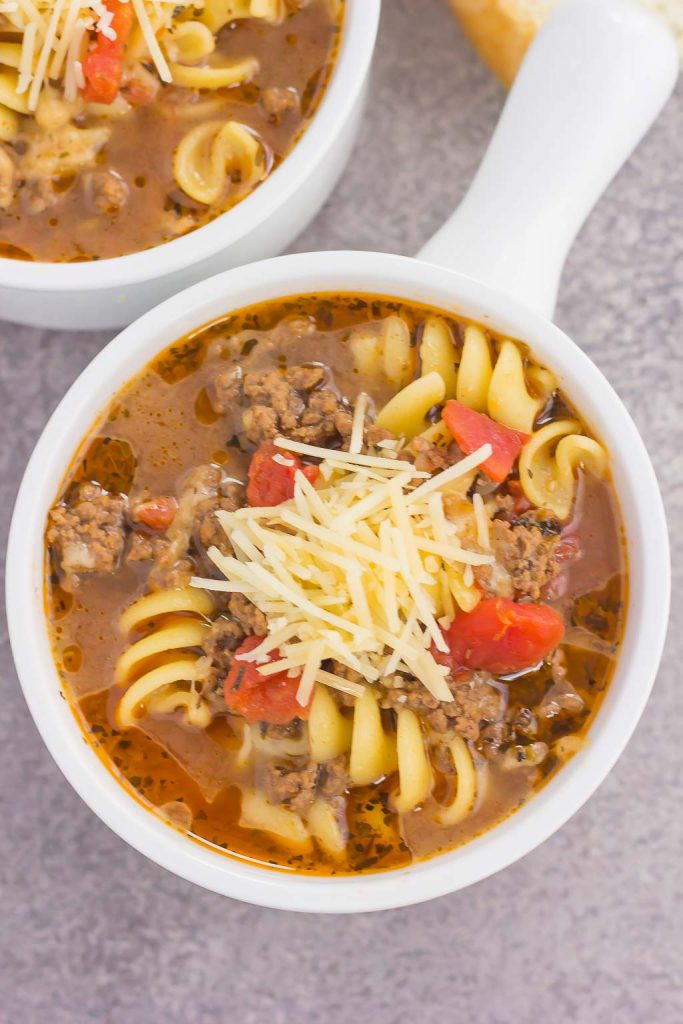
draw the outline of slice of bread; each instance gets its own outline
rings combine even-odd
[[[448,0],[460,19],[464,31],[485,62],[507,87],[511,84],[527,48],[544,19],[561,0]],[[683,61],[683,0],[639,0],[641,4],[664,18],[676,35]]]

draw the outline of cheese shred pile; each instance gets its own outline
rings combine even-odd
[[[322,460],[315,488],[301,472],[296,473],[294,499],[273,507],[250,507],[215,513],[231,543],[235,555],[226,556],[213,546],[207,554],[226,579],[193,578],[193,586],[245,596],[267,616],[269,634],[254,650],[236,657],[257,665],[264,677],[285,671],[300,679],[296,699],[307,706],[316,681],[361,696],[364,687],[399,672],[416,676],[438,701],[453,700],[446,679],[447,669],[436,661],[430,650],[448,652],[443,632],[455,615],[464,581],[472,578],[473,567],[491,564],[494,556],[462,546],[458,527],[445,516],[443,496],[459,485],[491,454],[491,445],[485,445],[456,464],[432,476],[397,458],[397,452],[385,448],[386,457],[362,454],[357,430],[347,452],[319,448],[278,437],[274,443],[284,451]],[[330,659],[357,674],[362,682],[353,682],[322,667]],[[276,650],[278,660],[268,660]]]

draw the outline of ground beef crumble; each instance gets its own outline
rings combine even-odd
[[[196,528],[198,540],[205,550],[214,545],[225,555],[233,555],[233,550],[229,540],[215,513],[221,511],[233,512],[244,504],[245,494],[243,485],[236,483],[229,482],[222,485],[220,494],[213,498],[207,499],[199,504],[196,510],[197,524]]]
[[[321,764],[311,761],[306,757],[296,757],[285,760],[273,760],[266,765],[265,786],[268,799],[273,803],[286,805],[298,813],[303,813],[309,809],[317,794],[328,800],[332,800],[342,795],[350,785],[345,755],[341,755],[328,762]]]
[[[216,704],[215,710],[224,712],[223,687],[227,676],[232,664],[232,655],[244,640],[245,632],[239,623],[227,618],[220,617],[214,621],[205,636],[203,643],[203,649],[210,665],[206,678],[204,690],[205,694],[215,694]]]
[[[242,594],[237,593],[230,596],[228,608],[231,615],[239,624],[246,635],[266,636],[268,632],[267,617],[257,607]]]
[[[329,800],[342,795],[352,785],[348,772],[347,758],[343,755],[339,755],[321,766],[321,772],[319,780],[319,789],[320,795]]]
[[[493,551],[497,560],[510,575],[515,592],[538,600],[541,596],[543,589],[559,572],[561,563],[556,556],[556,550],[559,540],[558,536],[544,534],[538,526],[518,523],[513,525],[501,519],[494,519],[491,525],[491,540]]]
[[[413,457],[415,468],[419,471],[433,473],[439,472],[453,465],[462,458],[462,453],[458,446],[454,444],[448,447],[438,446],[424,438],[418,436],[412,439],[407,450]]]
[[[166,546],[168,542],[161,537],[156,537],[140,532],[134,531],[131,535],[127,551],[125,557],[127,562],[138,562],[150,560],[159,556]]]
[[[272,803],[285,805],[298,813],[305,812],[312,804],[316,794],[320,766],[304,757],[299,757],[284,762],[273,760],[266,765],[265,786],[267,797]]]
[[[217,375],[212,384],[212,403],[217,412],[226,412],[242,401],[245,405],[242,415],[243,427],[247,440],[253,444],[282,435],[305,443],[322,446],[337,443],[350,434],[352,417],[349,409],[333,390],[326,386],[327,372],[324,367],[313,365],[295,365],[282,372],[275,370],[263,373],[253,372],[243,374],[240,368],[232,368]]]
[[[484,673],[472,673],[469,679],[449,679],[448,684],[454,698],[452,702],[439,701],[417,680],[396,676],[390,681],[385,695],[380,702],[382,706],[397,710],[407,707],[420,715],[435,732],[444,733],[455,731],[465,738],[474,740],[478,739],[483,723],[499,721],[504,712],[504,700],[499,691],[489,683],[490,677]]]
[[[112,573],[117,567],[123,551],[126,532],[125,523],[126,497],[119,495],[110,494],[94,483],[87,483],[79,486],[74,499],[67,505],[60,505],[50,511],[46,539],[56,553],[63,572],[69,577],[81,573]]]

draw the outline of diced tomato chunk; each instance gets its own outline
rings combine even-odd
[[[161,496],[139,504],[135,508],[133,512],[133,518],[144,525],[157,532],[165,532],[173,521],[177,510],[177,502],[173,497]]]
[[[562,617],[555,609],[543,604],[520,603],[504,598],[482,599],[472,612],[458,614],[444,634],[449,647],[447,655],[432,648],[434,658],[454,671],[463,668],[486,671],[499,675],[515,673],[535,666],[556,648],[563,638],[565,629]]]
[[[104,4],[112,15],[110,27],[115,35],[115,39],[109,39],[101,32],[97,33],[94,47],[84,57],[82,67],[85,83],[83,90],[83,96],[86,102],[110,104],[115,100],[119,90],[122,75],[124,48],[133,26],[134,12],[132,3],[118,0],[104,0]]]
[[[297,718],[305,719],[309,717],[311,702],[304,707],[295,700],[301,674],[290,678],[285,670],[266,677],[259,672],[257,664],[238,660],[238,655],[251,651],[261,643],[263,638],[251,635],[236,651],[224,687],[224,697],[227,708],[251,722],[265,722],[269,724],[286,724]],[[279,651],[274,651],[266,656],[269,663],[281,658]]]
[[[319,475],[319,468],[313,465],[303,466],[298,456],[276,446],[271,441],[264,441],[254,453],[249,466],[246,494],[248,502],[254,507],[275,506],[294,497],[295,476],[298,470],[302,471],[306,478],[313,484]]]
[[[488,442],[493,447],[492,455],[481,464],[481,468],[493,480],[500,483],[507,478],[523,446],[530,439],[530,435],[499,424],[486,415],[471,409],[456,400],[449,400],[444,406],[442,418],[463,452],[467,455],[472,453]]]

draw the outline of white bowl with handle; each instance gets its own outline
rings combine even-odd
[[[545,840],[579,808],[603,780],[623,750],[645,706],[656,672],[666,631],[670,576],[666,522],[654,472],[638,431],[615,391],[586,355],[549,320],[562,264],[582,219],[665,102],[676,76],[676,53],[665,31],[626,0],[603,0],[598,11],[591,0],[572,0],[548,22],[531,49],[480,171],[465,203],[416,259],[375,253],[330,252],[287,256],[239,268],[206,281],[169,300],[122,332],[83,372],[54,413],[34,451],[18,496],[11,532],[8,562],[8,608],[12,647],[26,699],[47,746],[69,781],[101,819],[132,846],[173,872],[211,890],[257,904],[290,910],[344,913],[388,908],[426,900],[467,886],[507,866]],[[375,293],[427,304],[471,318],[528,343],[538,360],[549,367],[610,453],[612,477],[623,515],[629,559],[629,594],[626,627],[615,674],[584,747],[538,794],[507,820],[460,848],[402,869],[353,877],[313,877],[263,869],[222,855],[185,837],[130,797],[89,746],[61,692],[46,629],[43,604],[44,522],[77,445],[116,391],[164,347],[191,330],[232,310],[279,297],[323,291]]]
[[[339,50],[325,94],[308,127],[280,166],[254,191],[233,208],[186,235],[144,251],[113,258],[74,264],[19,261],[0,257],[0,319],[42,327],[84,330],[124,326],[169,296],[218,272],[279,253],[304,229],[329,196],[349,158],[360,123],[379,20],[381,0],[346,0],[344,24]]]

